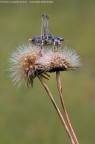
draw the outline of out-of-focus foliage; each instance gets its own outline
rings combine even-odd
[[[52,34],[63,37],[65,40],[63,43],[63,47],[66,45],[76,50],[76,51],[80,56],[82,65],[80,69],[76,71],[70,72],[62,72],[61,74],[63,90],[63,94],[68,111],[71,121],[80,143],[83,144],[95,144],[95,0],[86,0],[82,1],[74,0],[59,0],[61,1],[54,0],[54,4],[1,4],[0,2],[0,144],[28,144],[32,143],[39,144],[48,144],[55,143],[53,144],[64,143],[70,143],[67,135],[46,93],[36,77],[33,88],[28,88],[24,86],[17,90],[13,85],[8,75],[8,60],[11,52],[19,45],[27,43],[29,38],[40,35],[41,19],[41,15],[44,13],[48,14],[50,18],[49,21],[49,29]],[[56,85],[55,78],[55,74],[50,74],[51,76],[50,80],[47,82],[51,90],[60,106]]]

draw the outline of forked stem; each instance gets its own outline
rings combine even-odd
[[[58,114],[65,129],[70,139],[72,144],[76,144],[75,143],[69,130],[63,117],[63,116],[60,111],[55,101],[53,96],[50,91],[47,85],[43,79],[39,74],[38,77],[40,81],[45,89],[50,99]]]
[[[73,129],[68,115],[65,105],[64,100],[62,94],[62,89],[60,75],[60,71],[56,71],[56,77],[57,85],[58,89],[61,102],[64,113],[65,116],[68,124],[69,129],[75,143],[75,144],[79,144],[78,140]]]

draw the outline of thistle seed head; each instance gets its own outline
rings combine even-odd
[[[64,71],[74,69],[80,66],[80,59],[78,55],[77,55],[75,51],[68,49],[66,47],[61,51],[59,51],[55,52],[51,50],[47,50],[44,55],[40,58],[39,63],[39,69],[43,71],[44,72],[51,72],[60,71]]]
[[[57,51],[53,51],[50,49],[41,49],[38,47],[30,45],[25,45],[18,47],[15,52],[12,53],[9,60],[10,60],[10,70],[9,68],[11,79],[12,77],[13,82],[19,86],[24,82],[27,82],[27,84],[31,84],[32,86],[34,78],[39,75],[44,78],[48,79],[49,75],[46,73],[49,72],[64,71],[74,69],[80,66],[80,59],[78,55],[77,55],[75,51],[66,48],[66,46],[63,50]]]
[[[34,79],[36,75],[35,71],[36,73],[36,69],[35,67],[36,63],[39,58],[41,54],[40,48],[39,47],[35,47],[31,45],[25,45],[18,47],[15,52],[12,53],[9,60],[10,65],[9,72],[10,70],[10,75],[13,81],[13,82],[19,86],[24,82],[31,83],[31,84],[33,83],[33,79]]]

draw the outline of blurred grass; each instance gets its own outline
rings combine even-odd
[[[49,28],[51,33],[62,37],[67,41],[63,42],[63,46],[67,45],[69,47],[74,48],[81,57],[82,66],[78,71],[74,72],[67,72],[61,73],[64,98],[72,124],[79,140],[80,144],[95,144],[95,80],[95,18],[95,0],[88,1],[64,0],[60,0],[60,2],[56,1],[52,4],[0,4],[0,67],[1,65],[0,80],[1,84],[0,85],[0,144],[28,144],[33,143],[37,144],[60,143],[70,143],[64,129],[63,129],[60,121],[46,93],[37,79],[35,78],[34,87],[28,89],[23,86],[19,89],[15,88],[12,83],[8,76],[7,67],[8,69],[8,59],[11,53],[17,46],[27,42],[29,38],[40,34],[41,16],[43,13],[47,13],[50,17],[49,22]],[[55,74],[51,74],[51,79],[47,82],[51,89],[58,103],[59,101],[57,95],[57,91],[55,79]]]

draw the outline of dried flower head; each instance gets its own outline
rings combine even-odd
[[[38,47],[37,47],[30,45],[24,45],[19,47],[18,47],[15,52],[12,53],[10,59],[9,58],[10,66],[10,75],[14,83],[18,85],[19,86],[24,82],[30,83],[32,84],[33,82],[34,77],[35,79],[36,73],[36,66],[35,68],[36,63],[39,58],[41,54],[40,48]]]
[[[68,49],[65,47],[62,51],[58,51],[56,52],[51,50],[47,50],[44,55],[40,58],[39,63],[39,69],[43,71],[44,72],[51,72],[60,71],[64,71],[74,69],[80,66],[80,59],[78,55],[77,55],[75,51]]]
[[[52,49],[40,49],[40,47],[38,47],[30,45],[25,45],[18,47],[15,52],[12,53],[10,59],[10,73],[11,77],[15,84],[17,84],[19,87],[23,82],[27,82],[27,84],[33,84],[33,81],[35,77],[39,75],[43,77],[48,79],[49,75],[48,76],[47,72],[64,71],[76,68],[80,66],[80,59],[78,55],[77,55],[75,51],[70,50],[65,47],[62,51],[55,51],[57,52],[50,50]]]

